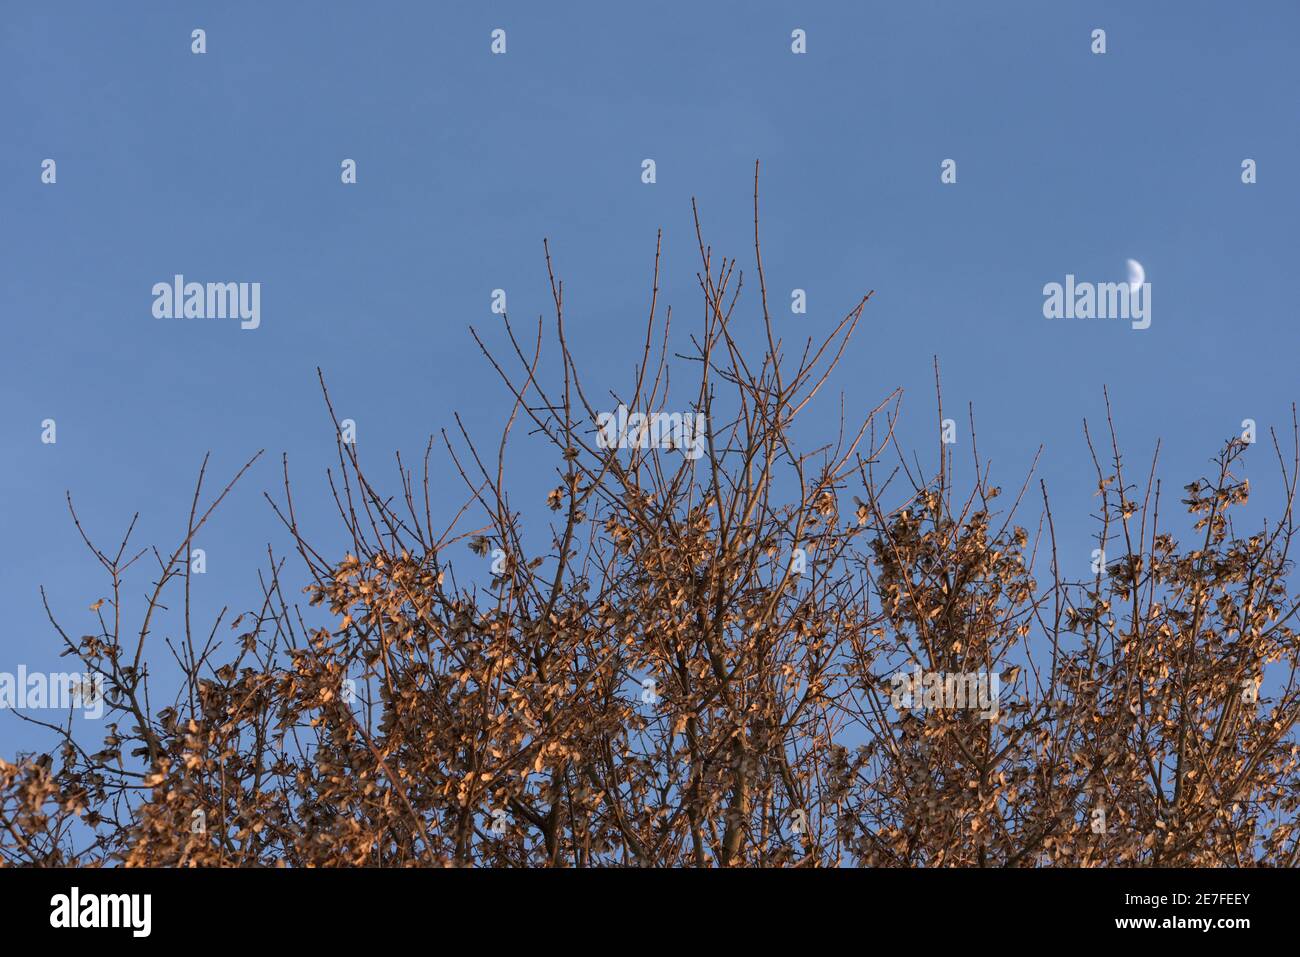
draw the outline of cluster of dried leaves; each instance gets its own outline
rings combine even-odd
[[[113,585],[98,635],[62,636],[69,652],[106,681],[109,734],[93,754],[67,722],[55,753],[0,765],[0,854],[7,863],[50,865],[912,866],[1295,865],[1297,857],[1296,635],[1286,585],[1296,467],[1278,455],[1287,495],[1280,520],[1243,539],[1229,517],[1248,491],[1235,473],[1246,446],[1229,442],[1214,474],[1187,487],[1193,539],[1185,548],[1161,525],[1159,481],[1127,482],[1116,442],[1097,467],[1100,536],[1113,558],[1091,582],[1062,579],[1045,486],[1034,532],[1013,524],[1030,484],[1002,512],[976,452],[970,492],[956,494],[945,448],[928,476],[895,448],[896,394],[818,449],[796,450],[791,429],[841,358],[869,297],[789,364],[767,310],[755,197],[755,251],[767,349],[747,357],[732,335],[741,281],[736,265],[700,242],[705,320],[687,362],[700,370],[688,406],[708,419],[706,452],[694,461],[671,449],[601,449],[594,419],[618,401],[639,412],[668,409],[668,321],[657,316],[659,253],[644,350],[631,393],[600,400],[585,393],[565,337],[563,289],[551,272],[559,363],[554,390],[540,382],[543,322],[530,349],[505,325],[514,354],[504,363],[478,342],[515,400],[493,462],[465,434],[443,440],[469,492],[457,515],[434,517],[425,455],[423,487],[399,459],[402,493],[387,498],[364,475],[353,445],[339,445],[340,472],[330,480],[353,546],[342,562],[321,557],[300,534],[286,468],[283,500],[273,502],[310,574],[309,607],[281,591],[282,561],[272,555],[259,608],[238,618],[235,649],[190,629],[188,546],[230,486],[200,515],[201,475],[185,538],[170,559],[155,552],[161,573],[138,627],[123,622],[123,576],[135,559],[92,548]],[[521,422],[555,446],[559,468],[549,530],[528,539],[506,489],[506,437]],[[1001,707],[994,721],[971,709],[895,710],[887,677],[916,663],[929,672],[997,672]],[[153,707],[148,663],[162,639],[184,675],[170,704]],[[182,624],[159,636],[154,615],[173,591],[184,589]],[[459,585],[452,564],[494,571]]]

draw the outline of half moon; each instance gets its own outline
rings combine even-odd
[[[1145,282],[1145,271],[1141,263],[1132,258],[1126,260],[1128,275],[1128,282],[1132,290],[1140,288]]]

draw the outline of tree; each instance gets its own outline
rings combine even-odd
[[[846,353],[870,293],[792,363],[769,312],[759,239],[756,170],[754,251],[765,348],[749,355],[733,336],[742,282],[736,261],[715,257],[696,224],[705,315],[690,354],[670,359],[667,317],[658,315],[658,246],[644,344],[630,391],[603,399],[587,392],[565,335],[563,290],[546,249],[560,374],[552,385],[540,375],[545,329],[540,320],[530,347],[506,319],[510,353],[500,357],[473,336],[514,402],[502,436],[485,448],[460,427],[440,437],[467,490],[454,515],[434,515],[427,446],[420,482],[398,457],[400,493],[389,497],[368,479],[354,445],[339,441],[335,501],[353,546],[341,560],[316,551],[298,526],[286,460],[282,497],[267,499],[291,535],[309,582],[305,610],[284,591],[286,559],[270,554],[258,611],[235,618],[236,648],[219,657],[220,616],[205,639],[191,628],[187,560],[194,535],[252,462],[202,511],[203,464],[185,537],[169,558],[154,550],[159,578],[137,629],[119,618],[124,578],[145,552],[91,550],[112,582],[99,633],[74,639],[50,616],[68,653],[104,680],[109,733],[96,753],[65,723],[55,753],[0,765],[0,854],[7,863],[92,865],[893,866],[1296,865],[1296,605],[1286,589],[1299,452],[1286,459],[1273,438],[1286,492],[1279,519],[1243,539],[1229,517],[1249,491],[1237,474],[1247,446],[1229,441],[1210,476],[1186,486],[1193,547],[1183,549],[1163,523],[1155,459],[1143,486],[1127,481],[1112,421],[1105,465],[1096,453],[1101,547],[1115,553],[1088,582],[1062,578],[1046,486],[1028,477],[1005,511],[976,453],[969,489],[959,494],[946,446],[929,475],[899,450],[896,391],[857,422],[838,417],[825,444],[801,451],[792,432]],[[523,425],[553,446],[558,469],[548,529],[528,534],[507,482],[507,439]],[[185,592],[165,637],[184,677],[164,707],[149,679],[167,594]],[[669,369],[695,369],[689,394],[670,393]],[[1044,504],[1032,534],[1015,519],[1038,494]]]

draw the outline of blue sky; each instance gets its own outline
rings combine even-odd
[[[970,448],[965,406],[974,404],[980,449],[1005,487],[1017,488],[1039,444],[1065,561],[1088,573],[1094,481],[1080,422],[1102,423],[1105,384],[1135,475],[1162,437],[1162,477],[1178,491],[1246,419],[1287,429],[1295,388],[1293,268],[1297,252],[1297,6],[1293,3],[569,3],[259,3],[7,4],[0,19],[0,307],[4,308],[0,376],[0,537],[4,542],[0,670],[62,668],[37,592],[42,583],[72,634],[89,632],[105,580],[66,515],[65,489],[101,546],[116,545],[134,511],[142,513],[136,544],[179,542],[202,455],[221,483],[258,448],[268,452],[206,531],[200,609],[252,606],[267,544],[286,544],[262,491],[276,492],[287,452],[308,531],[327,546],[337,532],[323,475],[335,448],[313,370],[324,369],[340,416],[355,419],[363,458],[384,478],[394,449],[412,456],[459,411],[472,433],[493,438],[510,404],[466,331],[471,323],[502,344],[490,291],[504,287],[516,322],[550,309],[541,241],[547,236],[566,287],[568,327],[580,359],[603,387],[625,386],[643,334],[656,230],[665,230],[661,302],[673,305],[679,344],[700,317],[690,199],[697,196],[710,243],[750,268],[752,168],[761,159],[764,263],[781,321],[793,339],[825,331],[870,288],[876,292],[837,379],[850,408],[868,409],[896,387],[905,389],[902,443],[929,453],[934,441],[932,355],[941,360],[947,412],[959,421],[958,462]],[[1062,280],[1122,281],[1128,257],[1142,261],[1152,288],[1152,325],[1043,319],[1043,284]],[[191,280],[261,282],[261,328],[153,318],[151,288],[179,272]],[[510,449],[522,502],[554,485],[541,446],[521,440]],[[1278,501],[1270,450],[1251,451],[1259,498]],[[0,753],[38,741],[12,716],[0,718]],[[438,462],[448,515],[462,500],[458,478]],[[794,287],[808,290],[808,316],[780,314]],[[342,159],[357,160],[358,184],[340,184]],[[507,30],[507,54],[490,54],[492,29]],[[957,160],[957,184],[940,183],[940,162]],[[792,29],[807,30],[807,54],[790,52]],[[1258,162],[1258,183],[1241,183],[1242,159]],[[1107,53],[1090,52],[1092,29],[1106,29]],[[57,160],[57,184],[41,183],[43,159]],[[207,53],[191,54],[192,29],[206,30]],[[45,418],[57,420],[57,444],[39,441]],[[641,183],[642,159],[656,160],[657,183]],[[137,612],[148,579],[134,578]]]

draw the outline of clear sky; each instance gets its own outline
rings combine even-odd
[[[959,421],[957,453],[969,452],[966,403],[974,404],[980,449],[1005,487],[1018,487],[1039,444],[1068,573],[1088,574],[1094,481],[1080,422],[1102,422],[1102,385],[1109,385],[1121,439],[1138,474],[1161,436],[1162,474],[1174,491],[1197,476],[1244,418],[1287,429],[1295,388],[1295,276],[1300,6],[1293,2],[970,2],[342,3],[235,0],[219,3],[4,3],[0,17],[0,411],[1,671],[67,668],[39,603],[41,583],[73,635],[94,630],[89,604],[106,593],[104,576],[76,537],[63,497],[70,490],[90,534],[108,548],[139,510],[137,544],[176,547],[204,452],[219,485],[258,448],[266,454],[202,538],[209,572],[195,581],[201,610],[254,605],[267,545],[286,541],[261,493],[280,489],[280,455],[287,452],[309,535],[334,542],[324,475],[335,445],[313,372],[322,366],[341,416],[355,419],[363,458],[385,480],[394,449],[412,456],[459,411],[472,433],[493,438],[510,403],[466,331],[471,323],[502,343],[489,295],[505,288],[513,321],[530,321],[550,308],[541,242],[547,236],[566,287],[568,332],[601,386],[625,386],[643,334],[656,230],[665,229],[662,294],[683,337],[701,316],[690,197],[698,197],[709,242],[750,269],[752,164],[761,159],[764,263],[780,321],[792,339],[826,330],[869,289],[877,291],[837,379],[850,408],[868,409],[895,387],[905,389],[902,443],[929,453],[934,443],[932,356],[940,357],[947,410]],[[1123,281],[1127,258],[1140,260],[1152,289],[1152,325],[1043,318],[1043,286],[1073,273],[1081,281]],[[154,318],[152,287],[178,273],[198,282],[261,282],[261,326]],[[541,446],[520,440],[510,452],[522,499],[538,503],[553,481]],[[1277,503],[1276,472],[1263,445],[1250,452],[1261,498]],[[0,715],[0,754],[38,742],[16,718]],[[447,515],[461,502],[460,480],[438,465]],[[789,315],[790,289],[807,289],[808,315]],[[137,573],[127,613],[138,613],[149,577]],[[340,163],[356,160],[357,184],[340,183]],[[1256,160],[1258,183],[1243,185],[1241,162]],[[957,161],[957,183],[939,181],[944,159]],[[506,30],[506,54],[490,52],[493,29]],[[793,29],[806,30],[807,54],[791,52]],[[193,29],[206,30],[207,53],[191,53]],[[44,159],[57,161],[57,183],[41,183]],[[57,421],[57,443],[41,443],[44,419]],[[640,181],[645,158],[656,161],[657,183]],[[1091,52],[1096,28],[1106,30],[1106,53]]]

